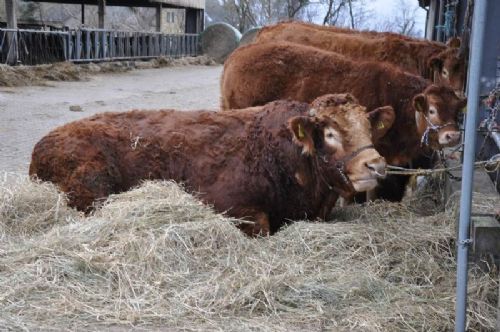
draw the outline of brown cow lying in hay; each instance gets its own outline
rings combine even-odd
[[[451,40],[448,45],[442,43],[412,38],[392,33],[363,32],[333,27],[326,27],[298,22],[285,22],[270,26],[264,27],[256,37],[255,43],[286,41],[315,47],[325,50],[342,54],[356,60],[362,60],[385,61],[399,66],[405,70],[429,79],[434,79],[436,83],[443,83],[451,86],[460,94],[464,87],[466,52],[460,46],[460,40],[456,38]]]
[[[386,63],[353,61],[343,56],[316,48],[292,43],[281,42],[274,44],[251,44],[235,51],[225,63],[221,84],[222,109],[234,109],[260,105],[276,99],[289,98],[305,102],[309,102],[318,96],[329,93],[351,93],[368,109],[389,105],[393,106],[396,116],[395,124],[381,140],[374,136],[376,148],[386,159],[390,165],[404,165],[430,148],[437,149],[458,144],[460,139],[460,134],[456,122],[460,110],[465,106],[466,100],[458,98],[451,88],[433,85],[430,81],[403,71],[399,68]]]
[[[291,101],[276,101],[261,107],[225,112],[201,111],[183,112],[171,110],[105,113],[67,124],[54,130],[36,144],[32,156],[30,175],[55,183],[69,196],[69,205],[88,212],[95,201],[111,194],[125,191],[147,179],[171,179],[185,184],[187,190],[199,193],[203,201],[214,206],[216,210],[238,218],[245,218],[256,223],[241,226],[249,234],[266,234],[276,232],[287,220],[324,218],[331,209],[339,194],[344,196],[374,188],[378,178],[384,175],[386,162],[372,146],[370,120],[375,124],[373,136],[383,135],[391,126],[394,120],[392,107],[381,107],[369,113],[349,95],[330,95],[319,98],[313,103],[314,109],[308,104]]]

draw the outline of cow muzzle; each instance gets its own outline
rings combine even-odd
[[[362,192],[371,190],[376,187],[378,183],[378,179],[385,178],[386,174],[386,162],[384,158],[380,156],[374,158],[369,161],[364,162],[358,176],[352,176],[352,184],[354,189],[358,192]]]
[[[438,142],[441,146],[445,147],[449,147],[454,146],[460,143],[461,136],[461,132],[456,130],[440,130],[438,138]]]

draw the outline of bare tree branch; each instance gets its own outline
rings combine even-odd
[[[352,7],[352,1],[350,0],[348,0],[349,8],[349,13],[351,20],[351,28],[353,29],[355,28],[354,17]]]

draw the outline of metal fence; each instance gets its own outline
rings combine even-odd
[[[84,62],[91,62],[117,60],[154,58],[162,56],[176,58],[187,56],[195,56],[199,54],[199,36],[195,34],[167,34],[152,32],[140,32],[94,29],[82,29],[62,31],[54,31],[15,29],[0,29],[0,63],[32,65],[49,63],[61,61]]]

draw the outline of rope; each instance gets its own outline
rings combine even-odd
[[[411,169],[395,166],[389,165],[388,164],[386,174],[403,175],[430,175],[438,173],[443,173],[461,169],[462,165],[432,169]],[[500,154],[497,154],[488,160],[484,161],[479,161],[474,163],[474,168],[483,168],[486,172],[490,173],[500,171]]]

